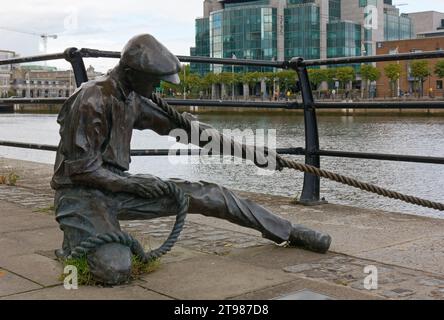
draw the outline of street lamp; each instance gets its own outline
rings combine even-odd
[[[397,78],[398,78],[397,81],[397,98],[400,98],[400,79],[401,75],[399,74]],[[399,54],[399,48],[398,46],[395,50],[395,54]],[[400,65],[400,61],[398,60],[397,59],[397,64]]]
[[[362,63],[361,64],[361,99],[364,99],[364,80],[362,74],[362,67],[366,64]],[[366,48],[363,42],[361,44],[361,56],[366,56],[367,53]]]
[[[183,74],[184,78],[183,83],[184,89],[183,94],[185,100],[186,98],[186,66],[187,65],[183,64]]]
[[[276,79],[275,75],[276,73],[276,69],[274,66],[273,68],[273,90],[272,101],[274,101],[276,94]],[[276,56],[273,56],[272,61],[275,62],[276,60]]]
[[[234,65],[232,65],[232,99],[234,102],[235,98],[235,92],[234,75]],[[236,55],[235,54],[234,52],[232,55],[232,59],[237,59]]]

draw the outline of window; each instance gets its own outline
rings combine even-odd
[[[443,80],[437,80],[436,83],[436,89],[438,90],[442,90],[443,88]]]

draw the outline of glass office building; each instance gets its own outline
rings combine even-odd
[[[384,41],[401,40],[410,39],[415,37],[415,34],[413,24],[411,20],[408,16],[403,14],[401,15],[394,14],[390,11],[384,12],[384,21],[385,19],[384,27]]]
[[[233,58],[267,60],[271,60],[277,56],[277,39],[276,35],[277,21],[277,12],[276,8],[262,6],[269,1],[257,1],[253,6],[239,5],[226,6],[225,10],[212,13],[209,18],[209,52],[211,57],[222,58]],[[223,68],[229,68],[231,72],[231,67],[214,66],[214,71],[218,72],[223,71]],[[236,70],[244,70],[240,66]],[[250,68],[250,71],[258,69]]]
[[[327,58],[341,57],[360,56],[361,54],[362,41],[361,38],[361,25],[352,22],[342,21],[334,21],[327,25]]]
[[[191,50],[191,55],[225,58],[237,58],[271,60],[288,60],[296,56],[311,59],[350,56],[358,56],[364,54],[374,54],[376,41],[406,39],[414,37],[414,30],[411,19],[404,15],[400,15],[398,9],[392,5],[392,0],[205,0],[204,5],[204,17],[196,20],[196,45]],[[383,18],[383,32],[373,30],[366,27],[369,6],[375,7]],[[211,70],[216,72],[231,71],[232,67],[214,66],[191,64],[192,71],[204,74]],[[245,71],[244,67],[236,67],[235,71]],[[252,70],[269,71],[265,69],[248,69]]]
[[[341,20],[341,0],[330,0],[329,3],[329,21]]]
[[[320,11],[318,6],[314,3],[305,3],[300,5],[290,6],[284,10],[285,24],[284,22],[285,31],[284,35],[285,43],[285,59],[288,60],[294,57],[303,57],[306,59],[320,59]]]
[[[191,56],[203,56],[210,57],[210,37],[209,18],[199,18],[201,19],[196,19],[195,24],[195,28],[196,32],[195,39],[196,46],[190,49]],[[192,72],[202,74],[207,74],[210,70],[210,66],[207,64],[192,64]]]

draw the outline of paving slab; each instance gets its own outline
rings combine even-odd
[[[0,158],[0,173],[14,171],[23,177],[15,187],[0,186],[0,268],[14,272],[2,283],[9,298],[26,299],[30,298],[91,299],[153,299],[169,297],[184,299],[216,299],[239,298],[270,299],[303,292],[316,293],[336,299],[444,299],[444,253],[442,249],[444,242],[444,220],[383,211],[330,204],[314,207],[305,207],[294,204],[292,198],[244,192],[237,192],[242,196],[255,201],[294,223],[300,223],[332,235],[333,241],[330,254],[322,255],[298,249],[280,247],[262,238],[259,232],[238,226],[223,220],[197,215],[189,215],[181,237],[171,253],[162,258],[161,268],[126,287],[104,288],[83,287],[77,291],[67,291],[54,280],[52,271],[61,272],[52,252],[61,246],[63,234],[51,214],[32,212],[39,207],[47,207],[52,204],[53,191],[48,187],[53,166]],[[158,247],[170,232],[174,219],[164,218],[146,222],[133,221],[122,223],[125,229],[143,241],[148,240],[146,249]],[[363,286],[364,268],[370,264],[378,266],[379,288],[369,293]],[[39,284],[53,287],[43,288]]]
[[[56,222],[53,216],[45,215],[41,213],[33,212],[26,208],[17,206],[7,202],[2,202],[0,213],[0,234],[4,233],[21,231],[22,230],[29,230],[48,227],[56,227]]]
[[[304,263],[285,267],[284,271],[300,277],[328,284],[335,284],[361,292],[366,293],[370,292],[364,286],[364,281],[370,274],[367,268],[370,268],[372,275],[377,276],[371,280],[377,286],[371,290],[371,294],[377,295],[382,298],[393,299],[424,299],[422,298],[444,299],[444,292],[439,291],[442,287],[444,290],[444,277],[427,273],[420,271],[379,262],[342,255],[337,255],[327,259],[315,261],[314,263]]]
[[[28,247],[21,244],[20,240],[7,238],[1,235],[0,236],[0,266],[6,262],[11,256],[21,255],[26,254],[33,253],[33,249],[31,249]]]
[[[205,254],[197,251],[186,248],[177,244],[165,255],[161,259],[161,264],[173,263],[177,263],[185,260],[194,258],[199,257],[205,257]],[[131,236],[132,235],[141,243],[143,247],[145,252],[153,250],[158,248],[164,243],[158,239],[135,232],[131,232]]]
[[[184,261],[180,263],[170,264],[165,265],[155,272],[142,277],[142,281],[140,285],[148,289],[179,299],[200,299],[204,300],[213,299],[224,299],[236,296],[260,289],[276,285],[293,280],[292,276],[286,274],[282,272],[272,272],[266,269],[235,261],[222,257],[208,256],[206,257],[193,259]]]
[[[331,253],[325,254],[320,254],[297,248],[283,247],[272,244],[254,248],[233,250],[227,257],[234,260],[269,269],[275,269],[280,270],[286,266],[309,262],[313,263],[320,260],[331,258],[335,254]]]
[[[440,236],[436,237],[430,237],[408,242],[401,244],[373,250],[358,254],[355,256],[377,261],[388,264],[392,264],[429,272],[439,274],[444,276],[444,236]]]
[[[37,290],[21,294],[12,295],[4,298],[0,298],[0,300],[33,300],[37,299],[46,300],[169,300],[170,298],[152,291],[143,288],[137,285],[129,285],[127,286],[122,286],[110,288],[94,287],[88,287],[84,286],[80,287],[76,290],[66,290],[63,286],[59,286]]]
[[[352,255],[366,251],[398,244],[426,237],[444,235],[444,220],[385,211],[330,204],[313,207],[305,207],[292,203],[292,198],[243,192],[238,193],[267,207],[274,212],[295,223],[304,224],[317,230],[329,233],[333,239],[330,251]]]
[[[53,250],[57,249],[61,247],[63,238],[63,234],[61,230],[57,227],[51,227],[47,228],[44,228],[33,230],[3,234],[1,239],[9,240],[12,242],[16,241],[17,248],[15,248],[18,252],[23,251],[26,253],[33,253],[40,250]]]
[[[0,297],[1,297],[18,293],[25,292],[42,288],[43,287],[33,282],[21,277],[14,274],[6,270],[0,268]]]
[[[294,280],[283,284],[259,290],[258,290],[234,297],[232,298],[235,300],[267,300],[278,299],[288,295],[306,290],[330,297],[336,300],[378,300],[383,299],[369,293],[363,293],[343,286],[328,284],[316,281],[300,278]]]
[[[62,264],[56,260],[37,254],[29,254],[27,255],[13,256],[3,262],[0,266],[5,269],[14,271],[14,273],[46,287],[56,285],[62,283],[59,279],[63,271]]]
[[[292,292],[278,297],[274,300],[323,300],[334,300],[333,298],[326,295],[315,292],[310,290],[305,289],[296,292]]]

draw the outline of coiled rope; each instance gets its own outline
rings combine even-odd
[[[389,198],[399,200],[412,204],[437,210],[444,211],[444,204],[423,199],[413,196],[407,195],[371,184],[367,183],[345,176],[338,174],[309,165],[300,163],[296,161],[285,158],[279,155],[276,155],[278,166],[294,169],[302,172],[311,174],[331,180],[369,192],[377,194]],[[181,128],[189,131],[191,128],[191,121],[179,113],[158,95],[153,93],[150,98],[153,102],[166,112],[171,119]],[[225,141],[233,143],[233,140],[220,134],[220,136],[222,143]],[[142,101],[147,98],[141,97]]]
[[[168,181],[163,182],[168,186],[168,192],[163,194],[163,196],[173,196],[176,198],[178,205],[178,212],[174,226],[166,241],[158,248],[149,252],[145,252],[141,244],[131,235],[122,231],[100,234],[88,238],[72,250],[71,255],[72,258],[78,259],[94,251],[99,247],[105,244],[114,243],[118,243],[129,247],[132,253],[145,263],[158,258],[170,251],[176,242],[184,226],[189,204],[189,198],[175,183]]]

